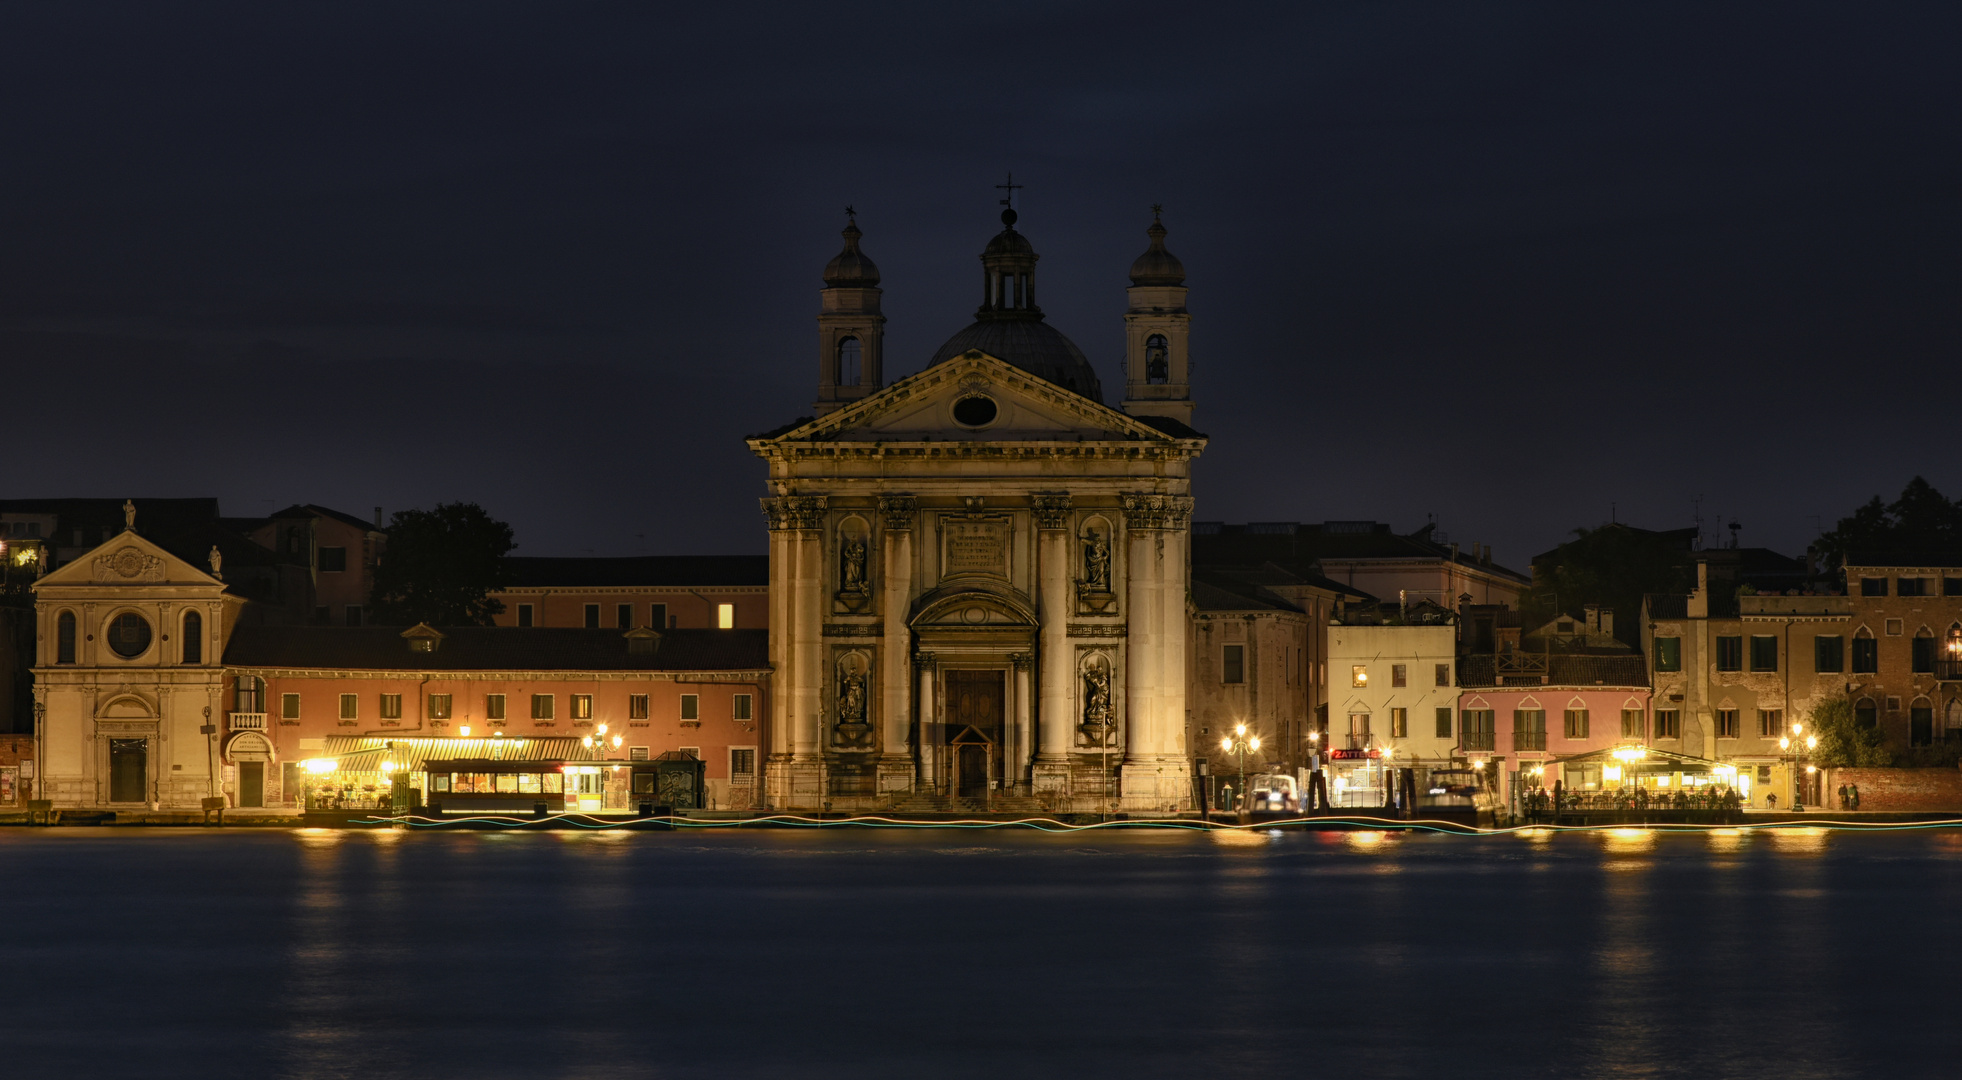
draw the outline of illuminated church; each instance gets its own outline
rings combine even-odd
[[[1045,319],[1036,296],[1038,256],[1010,208],[980,257],[984,296],[974,322],[950,336],[917,374],[885,383],[880,278],[854,223],[846,225],[843,250],[826,266],[819,317],[816,415],[747,441],[769,467],[770,656],[774,687],[765,772],[766,802],[777,809],[859,809],[900,805],[1089,810],[1114,805],[1138,815],[1187,809],[1192,795],[1187,737],[1190,468],[1208,440],[1192,428],[1185,275],[1154,219],[1148,249],[1131,265],[1122,400],[1113,407],[1085,353]]]

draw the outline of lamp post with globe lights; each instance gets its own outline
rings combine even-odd
[[[1246,785],[1247,781],[1246,762],[1247,753],[1260,750],[1261,741],[1258,735],[1250,735],[1244,722],[1235,725],[1233,734],[1222,739],[1221,745],[1224,752],[1238,754],[1240,782],[1236,797],[1243,818],[1250,815],[1251,804],[1247,799]]]

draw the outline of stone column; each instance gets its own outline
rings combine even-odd
[[[1125,495],[1123,499],[1128,541],[1125,742],[1122,790],[1126,810],[1140,814],[1182,808],[1189,789],[1189,767],[1184,745],[1187,564],[1184,539],[1193,500],[1185,496]]]
[[[914,659],[919,674],[918,727],[917,747],[920,787],[930,791],[936,787],[936,748],[938,741],[935,725],[937,720],[935,705],[936,677],[935,658],[932,653],[921,652]]]
[[[917,504],[912,496],[886,496],[879,499],[883,525],[883,571],[881,595],[882,632],[880,681],[883,732],[877,790],[881,793],[911,791],[915,772],[908,751],[908,736],[912,718],[911,697],[911,649],[907,622],[913,590],[913,541]]]
[[[772,529],[771,653],[778,665],[778,692],[774,695],[773,716],[779,719],[772,732],[773,759],[769,788],[771,804],[779,808],[807,808],[819,805],[824,795],[819,738],[823,684],[822,619],[825,608],[824,497],[787,495],[763,501]]]
[[[1033,756],[1033,728],[1031,674],[1034,658],[1031,654],[1020,653],[1013,655],[1015,717],[1012,753],[1009,760],[1012,773],[1008,780],[1011,794],[1028,794],[1031,778],[1031,768]]]
[[[1034,496],[1034,514],[1038,530],[1038,652],[1036,660],[1040,691],[1037,727],[1040,747],[1032,778],[1036,791],[1062,791],[1067,789],[1068,759],[1075,724],[1072,712],[1072,685],[1075,667],[1068,636],[1068,619],[1072,613],[1071,500],[1066,493],[1047,493]]]

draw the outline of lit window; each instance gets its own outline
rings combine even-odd
[[[735,605],[730,603],[718,604],[718,628],[723,629],[733,629],[735,622]]]
[[[1368,683],[1367,665],[1354,665],[1352,669],[1352,685],[1355,687],[1366,687]]]
[[[589,694],[572,694],[570,698],[570,718],[576,720],[589,720],[593,718],[593,697]]]

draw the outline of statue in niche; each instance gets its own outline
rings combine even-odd
[[[841,721],[848,723],[864,723],[866,712],[866,698],[865,675],[859,672],[847,670],[841,677],[839,700],[839,714]]]
[[[840,553],[840,588],[837,594],[837,600],[843,610],[855,613],[863,612],[869,605],[869,584],[867,578],[867,542],[863,537],[845,536],[842,541]]]
[[[1082,562],[1083,576],[1077,581],[1077,593],[1084,610],[1088,612],[1101,613],[1108,611],[1116,598],[1111,589],[1112,566],[1110,544],[1104,532],[1092,527],[1085,532],[1082,538]]]
[[[1111,554],[1109,545],[1102,533],[1093,528],[1084,535],[1084,578],[1082,583],[1088,591],[1109,591]]]
[[[848,538],[843,547],[841,580],[845,592],[863,592],[867,591],[866,570],[867,546],[863,538]]]
[[[1105,731],[1112,721],[1110,673],[1101,663],[1093,662],[1085,670],[1085,700],[1083,712],[1084,724],[1093,741],[1101,745],[1106,739]]]

